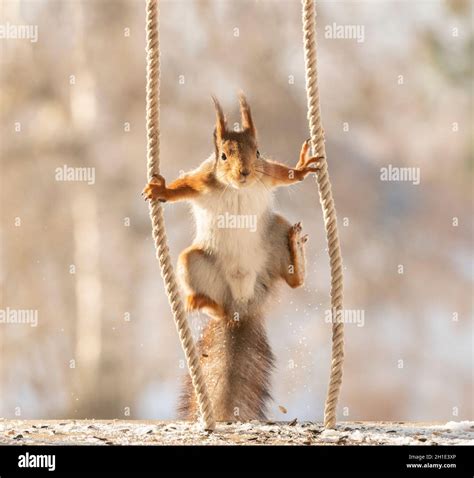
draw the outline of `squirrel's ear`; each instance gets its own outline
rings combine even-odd
[[[243,92],[239,92],[239,97],[241,117],[242,126],[244,131],[249,131],[255,138],[256,134],[256,130],[252,118],[250,107]]]
[[[226,130],[226,120],[221,106],[219,102],[215,96],[211,96],[214,103],[216,114],[216,127],[215,129],[216,139],[221,140]]]

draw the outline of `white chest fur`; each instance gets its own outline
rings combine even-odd
[[[258,182],[250,186],[239,190],[229,187],[225,190],[206,194],[193,204],[193,208],[196,221],[196,235],[194,243],[211,251],[221,264],[220,264],[235,300],[248,301],[253,295],[257,276],[266,262],[265,234],[268,217],[273,200],[271,192],[262,184]]]

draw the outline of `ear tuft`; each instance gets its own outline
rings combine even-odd
[[[251,113],[250,107],[244,94],[241,90],[239,93],[239,98],[241,117],[242,126],[244,131],[248,131],[256,138],[256,129],[254,125]]]
[[[226,120],[221,106],[219,102],[213,94],[212,97],[216,113],[216,125],[215,132],[216,140],[221,140],[224,135],[226,131]]]

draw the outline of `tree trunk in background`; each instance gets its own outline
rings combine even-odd
[[[94,402],[93,397],[97,390],[99,367],[102,347],[101,338],[101,324],[102,294],[99,263],[99,236],[97,206],[95,194],[92,189],[86,187],[81,191],[76,193],[72,200],[72,215],[74,231],[74,259],[76,283],[75,289],[76,305],[76,320],[75,351],[76,369],[79,379],[78,383],[81,409],[85,405],[84,413],[89,409],[89,399]]]
[[[102,293],[99,258],[100,244],[97,203],[95,184],[89,185],[83,183],[72,189],[71,211],[72,215],[74,248],[76,314],[75,341],[75,356],[77,377],[75,394],[80,400],[70,405],[76,416],[94,417],[102,406],[97,399],[102,348]],[[90,136],[96,117],[96,88],[88,66],[85,48],[84,9],[82,2],[71,2],[69,7],[73,18],[75,43],[73,53],[73,69],[74,81],[70,86],[70,120],[72,128],[85,143]],[[87,144],[82,144],[84,165],[87,166],[88,150]]]

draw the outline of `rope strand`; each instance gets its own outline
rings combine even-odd
[[[318,83],[316,31],[316,12],[313,0],[302,0],[302,7],[304,46],[308,116],[313,154],[324,157],[320,162],[321,166],[317,172],[316,177],[325,225],[330,262],[331,280],[332,352],[330,378],[325,406],[324,419],[324,427],[329,428],[334,428],[336,424],[336,409],[342,381],[344,353],[344,324],[337,321],[338,313],[343,308],[343,283],[342,260],[338,235],[336,211],[333,199],[326,159],[324,131],[322,127]]]
[[[211,404],[207,391],[198,356],[190,328],[188,324],[172,264],[167,243],[163,213],[163,209],[160,202],[152,199],[149,206],[152,225],[152,231],[156,252],[165,286],[166,292],[172,311],[181,344],[186,358],[187,364],[196,396],[203,425],[208,430],[213,430],[215,426]],[[160,66],[158,6],[158,0],[147,0],[146,7],[147,72],[146,95],[147,163],[147,173],[149,182],[154,175],[159,175],[160,149],[159,96]]]

